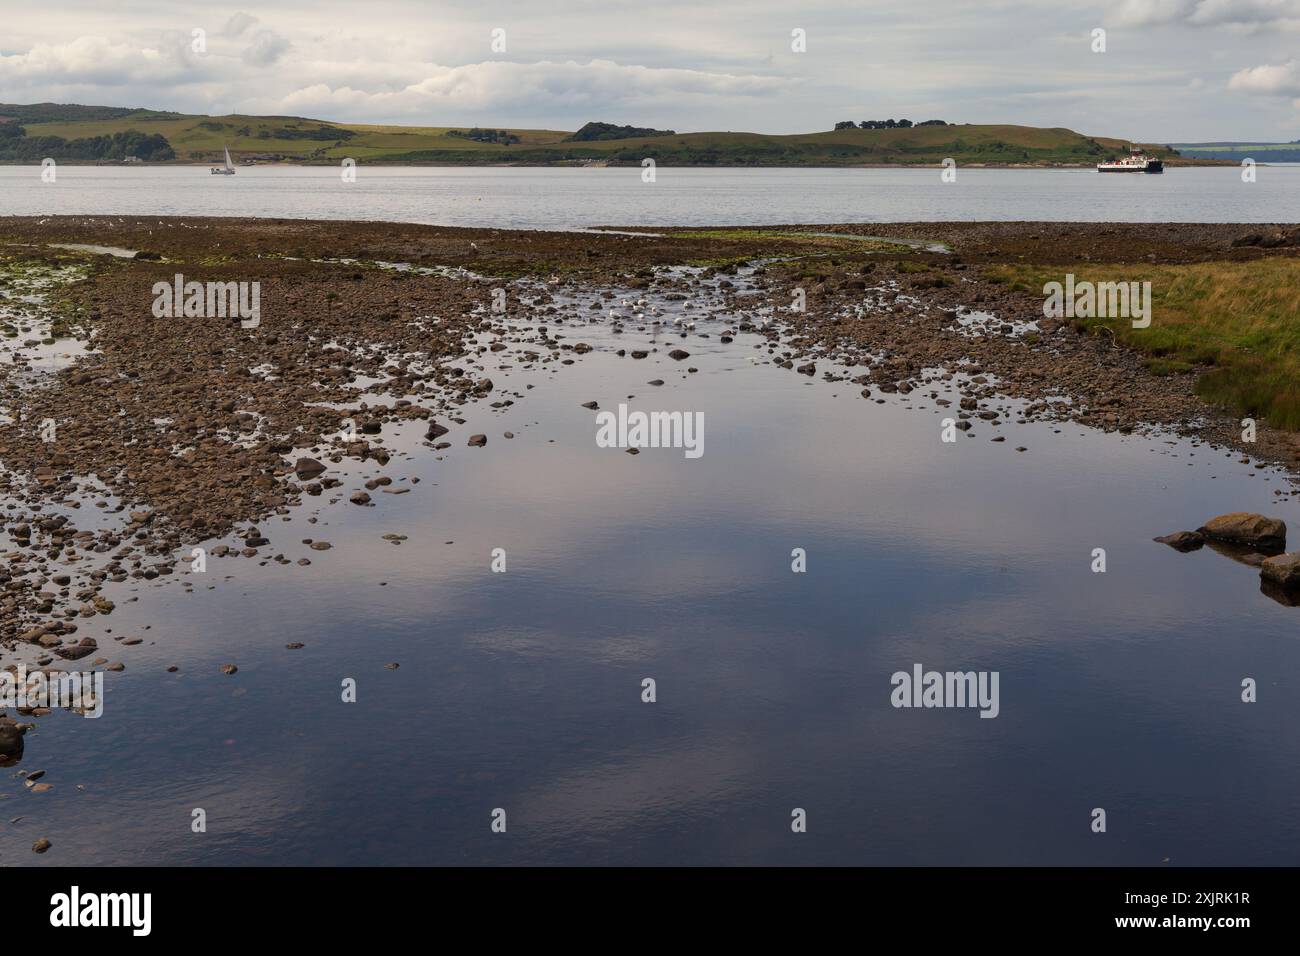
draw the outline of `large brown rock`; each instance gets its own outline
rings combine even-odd
[[[308,457],[300,457],[295,464],[295,472],[299,478],[309,480],[318,477],[326,470],[326,466],[318,460]]]
[[[75,645],[58,647],[54,652],[57,656],[67,660],[78,660],[90,655],[97,650],[97,643],[94,638],[86,637]]]
[[[1271,551],[1282,551],[1286,546],[1286,525],[1282,520],[1248,512],[1234,512],[1214,517],[1197,530],[1204,535],[1222,541],[1246,545]]]
[[[1261,577],[1285,588],[1300,590],[1300,552],[1290,552],[1265,559],[1260,566]]]

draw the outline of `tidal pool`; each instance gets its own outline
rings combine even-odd
[[[0,793],[0,862],[11,864],[1134,864],[1293,864],[1300,854],[1299,613],[1260,594],[1257,571],[1207,550],[1182,555],[1150,539],[1235,509],[1290,517],[1281,476],[1185,439],[1099,433],[1072,425],[976,425],[974,437],[941,442],[941,411],[918,392],[867,402],[849,382],[826,382],[772,366],[752,333],[722,344],[717,320],[681,336],[570,320],[559,331],[594,348],[573,362],[523,365],[524,343],[472,359],[514,405],[467,405],[443,452],[422,443],[423,425],[383,433],[395,456],[385,468],[350,461],[334,470],[348,492],[381,472],[406,494],[372,493],[373,507],[319,498],[258,525],[289,564],[209,556],[205,573],[105,587],[118,609],[98,624],[146,641],[117,653],[127,670],[108,675],[103,717],[93,721],[60,712],[41,719]],[[704,454],[599,447],[593,401],[604,409],[698,412],[706,423]],[[999,673],[999,712],[892,707],[892,673],[924,669]],[[28,792],[18,772],[45,768],[52,791]],[[1241,702],[1241,681],[1257,681],[1258,703]],[[1107,832],[1092,833],[1092,811],[1106,809]],[[806,811],[807,833],[791,832],[794,810]],[[1095,548],[1106,549],[1106,572],[1093,572]],[[506,832],[491,829],[494,810],[505,810]],[[795,548],[806,554],[806,572],[792,572]],[[194,810],[203,809],[207,832],[193,832]],[[29,847],[42,836],[54,845],[39,857]],[[614,351],[653,348],[641,361]],[[357,702],[341,700],[350,677]]]

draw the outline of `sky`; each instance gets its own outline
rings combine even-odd
[[[1088,134],[1155,142],[1300,139],[1300,0],[842,0],[838,3],[758,0],[543,0],[533,3],[447,0],[275,0],[239,6],[171,0],[61,0],[57,3],[0,0],[0,103],[66,102],[209,113],[295,115],[350,122],[572,130],[591,120],[686,131],[731,130],[788,133],[830,129],[836,121],[895,118],[1067,127]],[[1096,52],[1095,30],[1104,30],[1105,51]],[[795,30],[803,31],[805,49],[796,52]]]

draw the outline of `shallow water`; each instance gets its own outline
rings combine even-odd
[[[42,183],[40,167],[0,166],[0,215],[132,215],[237,216],[395,221],[492,228],[572,229],[603,225],[642,226],[741,225],[904,221],[1019,220],[1145,222],[1300,222],[1300,166],[1258,167],[1256,183],[1243,183],[1238,168],[1172,168],[1162,175],[1101,175],[1086,169],[958,169],[956,183],[941,183],[939,169],[740,169],[658,168],[655,183],[642,183],[640,168],[370,167],[360,165],[355,183],[344,184],[336,167],[246,167],[232,177],[212,177],[204,167],[118,167],[60,166],[56,183]]]
[[[1300,853],[1300,694],[1300,614],[1261,595],[1256,571],[1208,551],[1182,555],[1149,540],[1231,509],[1288,515],[1277,476],[1185,440],[1101,434],[1074,426],[976,424],[974,437],[940,442],[940,412],[919,393],[866,402],[850,382],[826,383],[761,363],[755,334],[723,346],[714,321],[686,339],[662,332],[645,361],[612,354],[651,341],[647,333],[571,321],[561,334],[597,347],[570,366],[497,367],[528,345],[482,356],[499,398],[520,393],[511,408],[467,407],[443,454],[385,425],[385,445],[400,450],[386,468],[353,463],[337,504],[310,498],[287,519],[261,522],[274,554],[312,558],[310,568],[214,557],[187,581],[106,587],[118,610],[95,624],[148,639],[118,654],[128,670],[109,676],[104,717],[90,721],[59,712],[42,720],[0,794],[0,861],[11,863],[509,863],[1292,864]],[[680,449],[648,449],[635,456],[597,446],[589,402],[704,413],[704,456],[689,461]],[[1000,716],[981,720],[975,710],[892,708],[890,675],[919,663],[927,669],[999,671]],[[412,491],[356,508],[346,494],[380,471]],[[25,793],[16,771],[48,768],[53,792]],[[1244,676],[1259,682],[1259,703],[1239,701]],[[1107,809],[1108,833],[1090,832],[1092,808]],[[791,573],[791,549],[807,549],[807,573]],[[808,833],[790,832],[794,807],[808,811]],[[358,702],[340,702],[340,682],[356,678]],[[507,810],[507,833],[490,831],[493,809]],[[507,572],[490,571],[492,549],[506,549]],[[206,810],[207,833],[191,833],[191,811]],[[1096,547],[1107,549],[1107,573],[1090,571]],[[641,702],[643,678],[657,681],[657,702]],[[39,858],[28,849],[41,836],[55,846]],[[303,538],[331,541],[332,551],[309,551]],[[489,435],[485,449],[464,447],[473,432]]]

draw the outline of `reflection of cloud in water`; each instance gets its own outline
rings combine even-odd
[[[1266,482],[1239,480],[1232,466],[1153,454],[1163,444],[1038,425],[942,446],[935,414],[864,402],[847,383],[827,384],[766,367],[712,374],[735,358],[690,345],[699,375],[670,376],[670,366],[590,355],[502,414],[467,407],[443,462],[396,457],[382,473],[423,478],[402,498],[376,493],[374,509],[310,500],[287,521],[264,521],[274,553],[311,557],[311,568],[212,559],[208,577],[188,575],[196,593],[140,585],[145,602],[118,601],[116,634],[151,623],[160,645],[136,648],[97,750],[62,732],[34,738],[41,764],[71,746],[94,799],[46,805],[58,862],[270,859],[275,853],[373,863],[374,847],[401,859],[413,814],[481,821],[484,794],[456,781],[490,770],[523,840],[538,826],[555,862],[586,835],[617,833],[651,863],[682,828],[774,800],[780,806],[814,803],[816,829],[833,814],[843,838],[826,859],[845,863],[844,847],[878,849],[866,862],[1091,861],[1060,829],[1075,800],[1148,798],[1185,783],[1158,830],[1215,844],[1224,862],[1281,859],[1296,837],[1263,845],[1231,820],[1207,835],[1181,808],[1217,801],[1243,811],[1230,771],[1243,759],[1280,794],[1292,791],[1295,744],[1277,739],[1294,707],[1282,702],[1247,710],[1234,699],[1238,673],[1284,674],[1295,665],[1292,612],[1259,596],[1253,571],[1208,552],[1183,556],[1148,539],[1238,507],[1276,512]],[[697,462],[667,450],[632,456],[596,448],[589,398],[608,408],[631,392],[634,407],[704,411],[707,454]],[[892,710],[888,675],[915,662],[934,669],[999,669],[1002,715]],[[238,757],[180,739],[199,725],[242,720]],[[153,696],[158,672],[173,659],[203,674],[174,698]],[[338,674],[364,673],[360,724],[337,700]],[[247,695],[235,704],[215,668],[236,659]],[[475,847],[454,823],[439,852],[460,860]],[[686,847],[690,861],[767,845],[759,836],[746,849]],[[660,704],[638,702],[640,677],[659,680]],[[209,810],[209,835],[188,833],[192,806]],[[790,572],[790,548],[808,548],[808,574]],[[507,549],[509,572],[489,572],[491,548]],[[1107,574],[1089,572],[1093,547],[1108,549]],[[490,434],[486,450],[463,447],[471,432]],[[1119,862],[1147,859],[1114,840]],[[299,541],[330,540],[333,550],[312,553]],[[283,701],[266,684],[294,678]],[[659,376],[671,383],[651,393],[639,383]],[[410,536],[398,547],[380,539],[392,531]]]
[[[739,748],[696,742],[675,749],[639,754],[624,754],[619,759],[573,768],[528,789],[518,798],[519,820],[525,826],[546,826],[550,837],[569,839],[589,835],[592,829],[614,832],[633,827],[674,825],[674,820],[704,808],[740,799],[753,784],[760,756]]]

